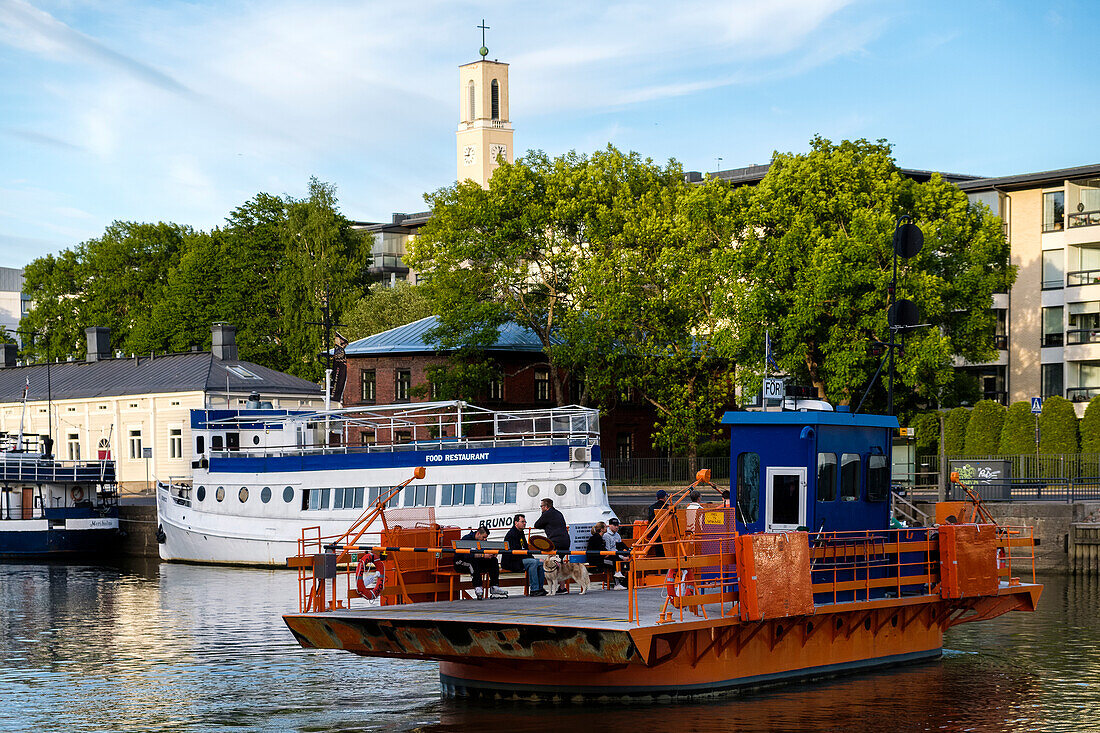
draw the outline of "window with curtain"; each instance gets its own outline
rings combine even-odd
[[[1062,231],[1064,223],[1064,192],[1062,191],[1043,193],[1043,232]]]

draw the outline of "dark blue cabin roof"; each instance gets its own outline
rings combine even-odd
[[[845,411],[806,411],[761,412],[731,411],[725,413],[720,421],[723,425],[820,425],[858,427],[899,428],[899,423],[897,417],[868,414],[855,414]]]

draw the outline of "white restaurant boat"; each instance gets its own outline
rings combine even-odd
[[[487,524],[494,538],[502,538],[516,513],[526,513],[530,525],[539,517],[541,499],[552,498],[569,525],[573,549],[582,551],[593,523],[614,517],[608,502],[605,476],[600,460],[598,410],[576,406],[520,411],[494,411],[455,401],[379,406],[317,412],[265,409],[255,402],[240,410],[193,410],[191,415],[193,466],[192,481],[158,483],[157,498],[161,558],[174,561],[282,566],[295,554],[304,527],[320,527],[321,535],[339,535],[382,494],[411,477],[414,467],[426,466],[426,477],[411,483],[389,505],[388,517],[403,507],[414,508],[417,519],[466,528]]]

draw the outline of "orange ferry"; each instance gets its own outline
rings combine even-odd
[[[975,495],[965,506],[952,505],[950,522],[928,527],[890,529],[889,455],[896,418],[837,412],[728,413],[722,421],[731,427],[731,505],[714,500],[692,508],[685,501],[691,489],[702,489],[707,500],[720,498],[704,470],[694,484],[676,493],[650,524],[640,523],[624,569],[629,593],[602,591],[594,581],[590,593],[475,601],[470,583],[453,569],[454,558],[465,553],[505,554],[500,543],[462,543],[460,529],[436,525],[431,510],[385,509],[385,496],[341,537],[304,536],[290,565],[299,569],[301,610],[283,617],[302,647],[343,649],[359,655],[438,660],[444,695],[520,699],[692,698],[940,657],[944,632],[956,624],[990,619],[1012,610],[1033,611],[1043,588],[1035,582],[1033,531],[996,525]],[[385,529],[371,537],[364,532],[379,517]],[[525,587],[525,577],[516,576],[501,583]],[[365,569],[373,562],[378,572],[364,583]]]

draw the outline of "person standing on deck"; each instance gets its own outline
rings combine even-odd
[[[561,512],[554,508],[553,499],[546,498],[541,500],[541,515],[534,524],[535,529],[543,529],[548,539],[553,543],[555,550],[568,552],[570,548],[570,543],[567,524]]]
[[[544,589],[545,579],[545,572],[542,561],[535,556],[509,555],[503,555],[501,564],[504,569],[511,572],[526,572],[528,581],[529,596],[545,596],[548,592]],[[505,537],[505,542],[509,550],[528,550],[528,544],[524,531],[526,527],[525,514],[515,514],[513,521],[513,525]]]
[[[668,494],[664,489],[656,491],[656,501],[647,508],[647,523],[651,525],[655,519],[657,511],[665,507],[667,503]],[[660,541],[659,537],[657,542],[652,549],[653,556],[661,557],[665,556],[664,548]]]

